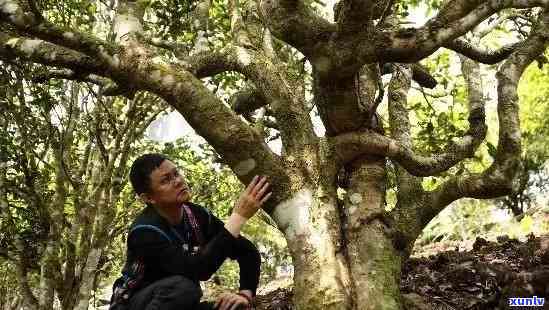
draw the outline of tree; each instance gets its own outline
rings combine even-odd
[[[539,209],[534,207],[536,198],[539,194],[549,190],[549,177],[546,166],[549,159],[549,150],[548,146],[549,128],[544,120],[549,116],[549,110],[548,106],[543,104],[546,100],[548,92],[543,85],[547,85],[549,81],[548,67],[546,66],[541,69],[531,66],[522,79],[526,81],[519,86],[519,93],[522,108],[520,117],[523,123],[523,153],[522,164],[523,171],[519,174],[520,185],[518,189],[509,195],[499,199],[501,205],[510,209],[517,218],[522,218],[525,214],[537,212]]]
[[[142,90],[156,94],[181,113],[198,134],[205,138],[244,184],[258,174],[270,176],[274,194],[265,208],[287,239],[295,270],[295,303],[298,309],[400,309],[402,302],[399,283],[402,262],[409,256],[414,241],[428,222],[450,203],[464,197],[493,198],[510,193],[516,185],[515,178],[520,169],[521,141],[518,112],[517,84],[525,68],[545,51],[549,35],[549,2],[545,0],[429,1],[439,6],[438,14],[418,28],[405,28],[400,25],[406,1],[343,0],[334,5],[334,22],[321,17],[315,9],[316,3],[294,0],[250,0],[221,2],[202,0],[191,4],[167,1],[123,1],[102,10],[115,14],[114,37],[95,36],[89,29],[67,28],[47,16],[52,6],[0,0],[0,56],[3,60],[38,63],[50,68],[49,76],[102,84],[105,95],[123,95],[129,97]],[[467,85],[468,131],[438,152],[424,153],[413,144],[407,97],[412,78],[425,88],[437,84],[426,68],[418,63],[443,47],[464,55],[461,69]],[[476,173],[456,174],[430,190],[422,186],[422,178],[442,173],[473,156],[486,135],[483,89],[477,63],[502,63],[497,74],[499,137],[492,164],[486,170]],[[474,36],[476,27],[484,23],[487,32],[517,18],[524,24],[518,32],[527,36],[523,41],[493,51],[480,47]],[[230,107],[214,87],[216,75],[239,72],[245,87],[231,98]],[[398,191],[396,207],[386,212],[387,158],[393,163]],[[381,74],[393,73],[388,88],[388,134],[384,130],[382,118],[375,115],[383,90]],[[311,108],[318,112],[326,133],[324,137],[316,135],[310,113]],[[282,142],[281,154],[277,154],[265,144],[272,134],[279,135]]]
[[[29,309],[52,309],[57,295],[61,309],[87,309],[91,292],[106,261],[111,239],[124,231],[128,223],[129,206],[135,203],[131,191],[124,191],[129,158],[133,155],[136,140],[165,107],[158,104],[159,99],[147,93],[138,93],[133,100],[96,96],[76,82],[60,83],[56,81],[43,85],[30,80],[37,69],[32,66],[6,63],[1,69],[4,95],[0,100],[0,145],[1,149],[0,182],[0,212],[2,227],[0,242],[2,246],[1,259],[9,261],[1,267],[13,266],[11,277],[17,279],[19,290],[7,296],[15,305]]]

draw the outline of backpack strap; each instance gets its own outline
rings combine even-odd
[[[144,229],[148,229],[153,230],[159,233],[163,236],[171,243],[172,241],[168,234],[167,234],[162,230],[156,226],[152,225],[135,225],[130,231],[128,235],[137,230]]]
[[[203,236],[200,227],[196,218],[192,212],[189,206],[183,203],[182,207],[184,210],[186,214],[187,219],[192,229],[195,239],[195,240],[201,247],[204,243]]]

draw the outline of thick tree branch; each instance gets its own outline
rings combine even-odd
[[[108,71],[108,67],[100,63],[95,59],[77,52],[63,48],[59,46],[40,40],[31,39],[20,37],[10,35],[6,33],[0,32],[0,59],[12,59],[19,56],[22,60],[38,63],[45,65],[67,68],[77,72],[95,73],[100,74]]]
[[[43,18],[42,14],[39,9],[35,0],[27,0],[30,10],[36,18],[36,19],[40,21],[44,19]]]
[[[104,86],[113,82],[108,79],[93,74],[87,75],[82,75],[78,74],[74,71],[69,69],[52,69],[45,72],[33,74],[32,81],[36,83],[43,83],[50,79],[58,79],[73,80],[77,81],[88,82],[100,86]]]
[[[353,0],[343,0],[338,3],[334,9],[334,14],[341,32],[349,33],[359,31],[363,31],[366,27],[371,26],[374,19],[378,19],[388,15],[392,10],[395,0],[367,0],[363,1]]]
[[[501,25],[504,21],[508,19],[512,19],[521,17],[525,17],[519,13],[506,14],[504,13],[502,14],[497,14],[499,15],[497,19],[496,20],[489,23],[486,26],[482,27],[477,27],[474,31],[475,36],[480,37],[478,38],[483,38],[487,35],[492,31]]]
[[[296,92],[295,82],[291,81],[280,68],[273,64],[272,60],[262,53],[241,47],[230,46],[218,53],[204,53],[191,57],[182,65],[198,77],[202,77],[232,70],[241,73],[250,79],[270,107],[280,127],[284,149],[290,152],[297,151],[304,141],[315,141],[315,136],[309,114],[302,96]]]
[[[521,8],[544,7],[549,6],[549,0],[497,0],[479,1],[461,0],[459,1],[450,1],[447,8],[442,10],[438,15],[427,22],[425,26],[418,29],[401,29],[394,32],[377,32],[375,40],[375,52],[377,59],[387,62],[415,62],[421,60],[449,42],[465,34],[491,15],[506,8]],[[363,50],[361,58],[372,57],[366,53],[371,53],[371,40],[367,40],[365,35],[364,42],[357,51]]]
[[[199,0],[192,15],[192,28],[193,32],[195,32],[197,36],[195,40],[194,45],[191,49],[190,53],[193,54],[204,52],[209,50],[207,37],[208,25],[209,9],[211,4],[210,0]]]
[[[355,80],[356,82],[358,103],[361,114],[365,114],[365,119],[369,128],[376,128],[377,124],[376,125],[377,120],[375,113],[384,96],[384,87],[378,67],[376,64],[371,64],[363,67],[358,73],[358,75]],[[361,119],[357,117],[352,117],[355,119]]]
[[[138,34],[138,38],[151,45],[160,48],[173,52],[176,57],[181,58],[186,57],[189,53],[192,47],[188,44],[175,41],[162,40],[162,39],[151,37],[146,36],[142,34]]]
[[[417,154],[410,149],[392,139],[371,131],[355,132],[342,134],[335,137],[333,139],[339,159],[343,163],[349,162],[361,154],[367,153],[368,154],[386,156],[397,162],[413,175],[418,176],[431,176],[447,170],[465,158],[472,157],[475,149],[475,141],[479,140],[471,134],[464,137],[461,141],[449,144],[445,152],[431,156],[424,156]]]
[[[478,62],[486,64],[495,64],[502,61],[514,52],[517,48],[521,46],[525,42],[519,42],[511,44],[506,45],[497,50],[493,51],[489,50],[484,50],[471,44],[464,39],[458,38],[444,45],[444,47],[450,49],[467,57]]]
[[[389,87],[388,101],[389,121],[391,136],[396,141],[407,148],[412,148],[411,127],[407,105],[408,94],[411,84],[412,69],[405,65],[394,65],[395,69]],[[397,181],[398,193],[398,199],[404,201],[411,200],[409,196],[412,192],[418,193],[422,191],[421,183],[421,179],[411,175],[397,163],[395,169]]]
[[[411,65],[412,73],[412,79],[416,82],[422,87],[432,89],[436,87],[437,83],[435,79],[431,74],[427,68],[419,63],[415,63]]]
[[[318,45],[327,42],[331,34],[336,31],[336,25],[329,22],[319,16],[301,0],[258,0],[258,5],[261,19],[270,29],[273,35],[283,41],[291,45],[310,58],[314,55],[319,53]]]
[[[395,219],[398,230],[405,241],[407,254],[408,256],[413,246],[413,242],[421,232],[424,226],[424,218],[423,213],[424,209],[430,205],[429,196],[423,189],[421,185],[421,179],[416,177],[411,176],[397,165],[396,171],[399,190],[397,194],[397,206],[390,212]],[[484,123],[484,103],[482,89],[482,82],[480,76],[480,65],[461,55],[462,71],[467,87],[468,95],[469,111],[475,111],[477,118],[469,118],[470,128],[477,128],[478,134],[473,136],[477,138],[471,146],[472,150],[476,149],[485,136],[486,130]],[[399,135],[403,128],[408,128],[404,136],[411,146],[408,115],[407,110],[403,108],[401,101],[402,96],[397,93],[395,99],[392,95],[389,99],[389,110],[391,121],[391,128],[395,127],[397,129],[396,133]],[[395,90],[397,92],[402,88],[397,86]],[[409,126],[403,126],[406,122]]]
[[[517,86],[521,76],[525,69],[537,57],[545,51],[549,43],[549,10],[545,10],[541,16],[538,24],[532,34],[522,46],[514,52],[504,64],[497,74],[498,84],[498,103],[499,141],[494,161],[490,167],[482,173],[463,176],[457,176],[450,179],[430,193],[430,207],[425,210],[422,219],[425,226],[437,214],[453,201],[464,197],[468,197],[480,199],[485,198],[493,198],[508,194],[514,189],[517,174],[520,170],[521,139],[518,110],[518,103]]]
[[[255,174],[266,174],[271,175],[274,183],[286,184],[288,181],[279,159],[263,141],[262,137],[241,120],[232,110],[225,105],[196,77],[189,72],[177,66],[162,66],[151,63],[142,63],[140,69],[134,72],[129,82],[133,84],[139,89],[151,91],[165,100],[183,115],[187,121],[196,131],[200,135],[206,139],[222,157],[223,161],[230,166],[239,178],[247,184]],[[257,63],[249,61],[246,68],[251,71],[260,68],[254,67]],[[274,193],[283,199],[288,193]],[[271,98],[277,98],[275,93]],[[260,82],[255,85],[262,85]]]
[[[241,114],[250,113],[266,105],[267,102],[261,93],[256,90],[257,89],[246,89],[238,92],[233,95],[230,100],[230,104],[233,109],[237,114]]]
[[[400,133],[400,137],[403,141],[395,140],[369,131],[348,133],[337,136],[333,140],[336,146],[336,150],[343,163],[350,161],[362,153],[368,153],[386,156],[397,162],[410,173],[416,176],[427,176],[434,175],[447,170],[464,159],[472,157],[478,147],[485,137],[487,128],[485,124],[484,101],[479,70],[470,64],[464,70],[468,88],[469,109],[470,113],[469,120],[470,127],[465,136],[460,140],[451,142],[444,152],[430,156],[422,156],[413,152],[411,144],[402,136],[405,132]],[[404,95],[392,90],[390,101],[401,101]]]
[[[230,23],[230,30],[232,37],[233,44],[237,46],[245,47],[250,48],[258,48],[259,46],[256,42],[252,42],[250,37],[247,31],[248,28],[254,28],[258,26],[252,24],[248,25],[245,25],[241,14],[240,13],[239,8],[237,4],[242,4],[237,1],[233,0],[228,0],[228,7]],[[244,1],[245,4],[248,1]]]
[[[78,51],[106,63],[116,63],[116,60],[112,57],[116,52],[116,47],[109,43],[79,32],[71,30],[63,29],[52,24],[45,20],[35,16],[31,13],[25,13],[15,0],[0,0],[0,20],[4,23],[8,23],[14,27],[20,32],[38,37],[43,40],[71,49]]]
[[[351,0],[340,0],[334,8],[334,17],[340,29],[340,31],[345,32],[359,31],[365,28],[372,22],[373,16],[373,8],[375,4],[376,0],[367,0],[363,1]]]
[[[390,227],[394,232],[392,233],[393,243],[401,249],[404,257],[408,256],[411,251],[412,240],[416,238],[416,231],[421,231],[420,226],[420,220],[409,210],[418,204],[424,195],[424,191],[422,185],[422,178],[414,176],[409,173],[402,167],[397,162],[393,162],[396,180],[397,190],[396,194],[397,198],[396,205],[390,212],[388,218],[392,220]],[[411,84],[412,73],[411,66],[403,64],[398,65],[394,64],[394,72],[389,85],[388,104],[391,137],[407,148],[412,148],[411,126],[407,104],[408,95]]]
[[[431,74],[427,68],[419,63],[415,63],[411,65],[412,75],[412,79],[422,87],[428,88],[430,89],[435,88],[438,83],[435,79]],[[386,63],[384,64],[380,64],[381,72],[382,75],[393,73],[393,65],[390,63]]]
[[[22,290],[22,294],[25,298],[25,302],[28,307],[33,310],[38,309],[38,299],[32,291],[30,286],[28,277],[29,261],[26,255],[28,252],[28,248],[24,244],[22,240],[18,239],[16,241],[16,245],[18,252],[18,260],[16,263],[16,272],[19,286]]]

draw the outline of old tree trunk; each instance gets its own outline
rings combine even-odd
[[[61,28],[42,16],[34,6],[12,0],[0,0],[0,59],[12,59],[68,69],[54,76],[102,84],[105,94],[131,96],[141,89],[156,94],[181,113],[193,128],[213,146],[243,183],[247,183],[256,174],[269,175],[275,193],[265,208],[287,238],[295,269],[295,303],[298,309],[402,309],[399,281],[401,264],[409,255],[414,241],[428,222],[450,203],[463,197],[488,198],[504,195],[512,191],[516,172],[520,165],[521,140],[518,113],[517,84],[525,68],[545,51],[549,38],[549,0],[444,1],[437,15],[418,28],[402,28],[399,24],[399,0],[342,0],[334,6],[334,22],[323,18],[308,4],[299,0],[228,1],[225,12],[230,20],[230,41],[215,50],[208,42],[209,31],[216,20],[209,15],[215,2],[200,0],[194,8],[190,23],[195,36],[192,44],[162,40],[144,29],[145,12],[155,12],[146,2],[120,1],[115,12],[115,43],[91,34]],[[412,143],[407,96],[412,79],[425,88],[437,83],[418,62],[441,48],[452,49],[461,55],[461,69],[468,89],[469,129],[460,139],[452,142],[439,154],[417,154]],[[474,154],[486,135],[484,99],[478,63],[500,63],[497,77],[499,140],[495,159],[488,169],[480,173],[451,177],[432,191],[421,186],[422,178],[444,172]],[[492,51],[478,47],[479,25],[493,15],[514,9],[529,9],[532,23],[525,41]],[[246,88],[232,96],[230,107],[200,80],[229,71],[237,72],[246,77]],[[290,71],[289,46],[302,55],[311,68],[312,87]],[[398,191],[396,207],[385,212],[388,159],[394,164]],[[279,132],[282,143],[281,154],[274,153],[266,143],[268,130]],[[375,114],[383,93],[387,92],[389,115],[387,125]],[[315,107],[327,133],[323,137],[315,134],[310,113]],[[393,75],[385,92],[381,75],[388,72]],[[169,62],[165,56],[165,50],[173,52]],[[485,35],[494,24],[483,29]]]

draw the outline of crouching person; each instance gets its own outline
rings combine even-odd
[[[202,310],[211,309],[230,310],[251,308],[259,280],[260,268],[260,256],[255,246],[248,240],[240,235],[241,228],[257,211],[270,196],[269,185],[265,177],[256,176],[239,197],[228,220],[224,223],[204,208],[191,202],[191,191],[184,178],[173,163],[162,154],[146,154],[135,160],[130,170],[130,181],[136,193],[147,205],[130,226],[127,239],[127,255],[122,277],[115,281],[110,310]],[[236,259],[240,268],[240,288],[238,292],[222,294],[215,304],[201,303],[202,292],[198,281],[206,281],[216,272],[226,258]]]

